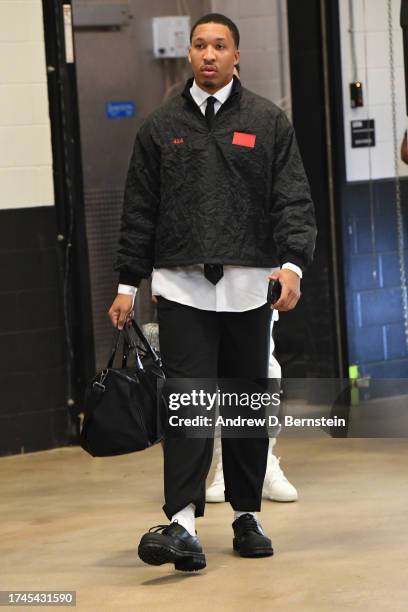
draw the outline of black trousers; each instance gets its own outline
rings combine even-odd
[[[243,312],[217,312],[200,310],[158,297],[158,313],[160,348],[166,376],[176,378],[268,378],[271,309],[267,304],[259,308]],[[214,442],[213,438],[177,438],[167,437],[164,441],[164,485],[165,503],[163,510],[168,518],[189,504],[195,503],[195,517],[203,516],[205,505],[205,483],[211,465]],[[243,438],[222,438],[222,454],[225,485],[225,498],[235,510],[259,511],[261,506],[262,490],[265,475],[269,440],[266,432],[265,437]]]

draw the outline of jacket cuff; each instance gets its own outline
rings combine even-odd
[[[119,277],[119,284],[130,285],[134,287],[139,287],[140,284],[142,279],[139,277],[132,276],[131,274],[124,272],[120,272]]]
[[[303,273],[306,267],[306,263],[305,260],[297,255],[290,251],[286,251],[280,258],[280,264],[281,266],[286,263],[290,263],[294,264],[300,268],[302,272]]]

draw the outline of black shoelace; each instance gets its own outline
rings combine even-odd
[[[178,524],[177,518],[176,520],[169,524],[164,525],[160,525],[154,526],[149,529],[149,532],[152,532],[157,533],[162,530],[162,534],[166,535],[166,531],[172,524],[176,523]]]
[[[250,514],[244,514],[238,519],[240,522],[243,528],[243,530],[248,531],[255,531],[260,534],[258,523],[254,516]]]

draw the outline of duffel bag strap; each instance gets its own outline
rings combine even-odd
[[[122,368],[126,367],[127,358],[131,350],[135,352],[135,366],[139,369],[143,370],[144,369],[137,344],[131,336],[129,328],[125,325],[123,329],[124,337],[124,341],[126,348],[126,360],[125,355],[122,363]]]
[[[114,333],[111,352],[106,369],[108,369],[112,367],[114,360],[119,344],[122,329],[121,331],[118,327],[116,327]]]
[[[111,352],[106,369],[112,368],[119,345],[120,339],[123,331],[123,345],[122,368],[126,367],[129,354],[132,349],[135,349],[136,359],[136,367],[139,369],[144,369],[136,346],[129,333],[126,323],[122,330],[117,327],[115,328]],[[144,343],[147,351],[150,353],[155,362],[161,365],[161,361],[150,345],[139,328],[139,330],[142,335],[142,340],[143,342],[143,337],[148,346]]]
[[[151,345],[134,319],[131,319],[130,323],[137,335],[141,341],[149,355],[151,356],[155,364],[161,367],[162,363],[160,357]]]

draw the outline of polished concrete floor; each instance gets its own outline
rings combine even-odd
[[[208,504],[205,517],[197,521],[198,532],[207,555],[207,569],[197,574],[175,572],[172,565],[153,567],[144,564],[137,556],[137,542],[148,527],[167,522],[162,512],[161,447],[155,447],[143,453],[114,458],[94,459],[77,447],[0,458],[0,590],[77,590],[77,609],[87,611],[146,610],[177,611],[204,610],[312,612],[328,611],[405,612],[408,607],[408,443],[401,439],[386,440],[309,438],[280,440],[276,448],[288,476],[298,488],[300,496],[298,503],[284,504],[264,501],[261,517],[264,529],[272,538],[276,553],[274,557],[263,559],[243,559],[233,555],[231,547],[231,510],[228,504]]]

